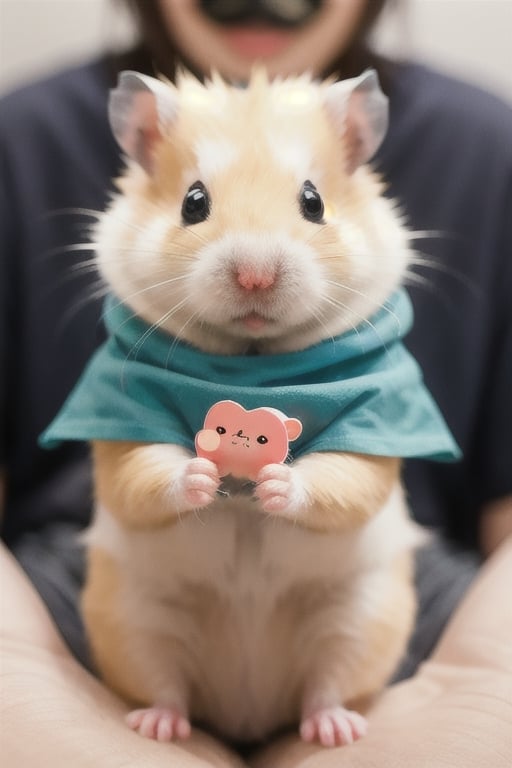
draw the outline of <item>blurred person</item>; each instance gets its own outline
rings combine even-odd
[[[11,93],[2,100],[0,127],[0,419],[3,513],[6,670],[10,672],[8,754],[14,766],[40,764],[161,765],[238,765],[238,756],[196,730],[190,742],[172,746],[151,744],[130,733],[119,716],[123,706],[83,669],[90,665],[77,600],[83,576],[83,555],[76,536],[89,521],[92,500],[88,447],[71,443],[49,453],[37,447],[37,438],[59,409],[103,335],[100,321],[103,294],[93,263],[82,250],[96,211],[103,210],[124,162],[107,125],[107,93],[123,68],[172,77],[182,64],[202,79],[213,67],[230,80],[243,84],[254,61],[262,61],[273,76],[311,71],[315,76],[353,77],[374,66],[390,99],[390,129],[372,164],[387,182],[389,195],[398,201],[417,240],[418,257],[408,286],[415,309],[415,326],[406,340],[464,455],[455,466],[408,461],[404,475],[414,518],[437,532],[432,544],[417,552],[417,579],[420,608],[417,627],[397,678],[408,678],[429,655],[484,559],[510,535],[512,524],[512,310],[509,299],[512,286],[512,117],[510,108],[492,96],[412,63],[388,61],[372,51],[367,38],[386,0],[260,0],[125,0],[140,28],[141,44],[122,55],[107,55]],[[447,765],[498,765],[505,748],[497,718],[512,726],[511,667],[504,640],[512,625],[511,610],[500,594],[503,577],[512,570],[510,542],[492,557],[429,663],[413,678],[384,694],[368,736],[347,753],[315,754],[315,765],[370,765],[375,750],[381,765],[395,765],[392,740],[409,728],[404,744],[413,764],[419,741],[430,764],[441,765],[450,726],[460,735]],[[258,765],[294,766],[311,757],[311,749],[292,740],[257,758]],[[476,715],[467,718],[454,692],[469,686]],[[478,753],[465,746],[462,733],[476,737],[486,761],[469,763]],[[29,584],[34,585],[80,667],[63,644]],[[453,705],[436,709],[428,692],[433,688]],[[489,697],[502,697],[499,715],[488,711]],[[502,682],[498,692],[490,667],[500,671]],[[473,666],[489,671],[475,684]],[[418,718],[402,721],[414,702]],[[26,729],[38,737],[33,743],[22,736]],[[31,580],[26,582],[16,560]]]

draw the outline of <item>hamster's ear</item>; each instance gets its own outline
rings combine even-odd
[[[109,118],[112,131],[117,141],[126,154],[140,165],[150,175],[153,169],[153,155],[155,145],[163,136],[166,129],[176,118],[178,110],[178,100],[173,87],[154,78],[131,71],[125,71],[120,74],[117,87],[111,91],[109,103]]]
[[[325,104],[328,113],[345,140],[347,160],[347,173],[353,173],[357,167],[370,159],[379,147],[386,133],[388,122],[388,100],[381,90],[376,71],[369,69],[358,77],[338,82],[326,87]]]

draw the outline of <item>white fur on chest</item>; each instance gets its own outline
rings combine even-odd
[[[384,568],[400,551],[412,548],[417,537],[417,531],[407,518],[401,490],[397,487],[379,513],[364,527],[351,532],[335,533],[317,533],[294,523],[264,514],[250,497],[242,496],[219,500],[208,508],[188,515],[166,529],[131,531],[125,528],[102,506],[97,511],[95,520],[87,536],[88,543],[106,551],[117,560],[126,576],[159,592],[167,593],[181,583],[208,584],[234,600],[253,592],[264,603],[291,586],[314,579],[338,579],[349,578],[371,565]]]
[[[190,514],[169,528],[150,531],[127,531],[103,508],[98,509],[95,523],[89,533],[89,543],[110,553],[118,564],[123,592],[118,607],[119,617],[133,636],[133,659],[139,658],[144,635],[179,638],[202,691],[196,714],[233,737],[257,737],[291,716],[292,701],[282,701],[282,692],[300,684],[302,651],[312,645],[310,635],[335,618],[336,628],[359,643],[359,618],[375,612],[383,576],[398,553],[411,548],[417,533],[405,516],[401,490],[397,487],[380,513],[361,530],[347,534],[317,533],[263,514],[249,496],[220,500],[201,512]],[[171,659],[161,653],[143,652],[148,679],[163,680]],[[303,603],[324,586],[329,595],[336,594],[334,613],[332,596],[323,607],[316,599],[305,620]],[[154,693],[155,700],[165,695],[165,685]]]

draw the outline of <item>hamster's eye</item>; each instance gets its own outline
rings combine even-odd
[[[204,185],[201,181],[196,181],[190,187],[184,198],[181,211],[183,222],[187,225],[197,224],[207,219],[210,212],[210,201],[208,193]]]
[[[216,431],[217,433],[221,435],[226,433],[226,429],[225,428],[221,426],[217,426]]]
[[[311,181],[307,180],[303,185],[299,200],[302,215],[309,221],[316,223],[323,223],[324,205],[321,197],[316,188]]]
[[[257,437],[257,442],[262,445],[268,443],[268,439],[266,436],[262,435],[261,435]]]

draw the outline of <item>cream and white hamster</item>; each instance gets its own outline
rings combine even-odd
[[[94,441],[97,511],[89,536],[89,569],[83,604],[90,641],[101,674],[134,708],[127,723],[143,735],[162,740],[187,737],[194,722],[236,741],[261,739],[284,727],[298,724],[303,739],[330,746],[350,743],[365,733],[364,707],[389,679],[404,649],[413,621],[415,606],[411,577],[411,548],[416,535],[403,500],[399,457],[326,451],[305,454],[293,462],[263,467],[252,492],[222,494],[216,464],[174,444],[106,440]],[[387,126],[387,104],[373,72],[339,83],[314,83],[307,76],[271,82],[257,70],[246,88],[230,87],[216,77],[205,85],[184,74],[175,85],[133,73],[123,73],[110,101],[113,132],[130,159],[117,196],[97,227],[99,269],[115,295],[148,324],[210,355],[276,355],[297,353],[368,321],[403,280],[409,257],[408,236],[392,203],[382,196],[382,183],[365,164],[381,141]]]

